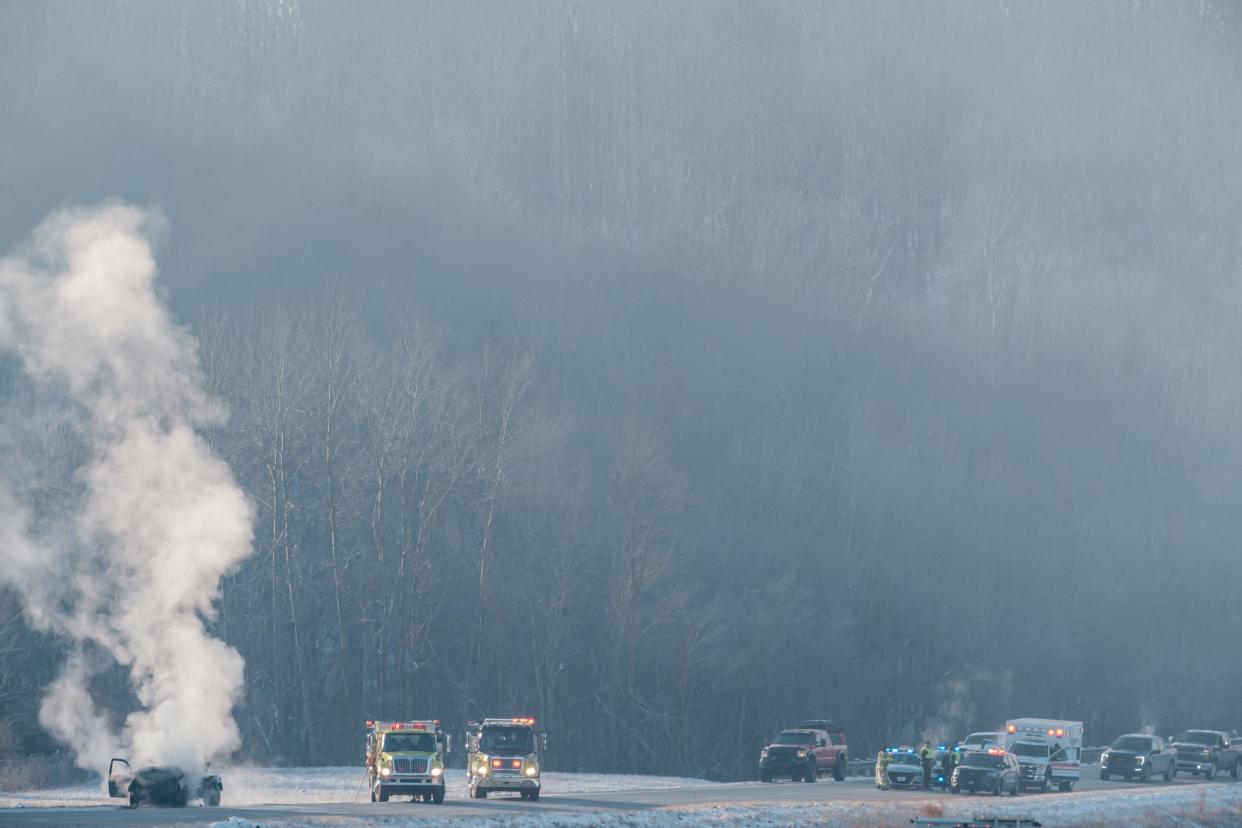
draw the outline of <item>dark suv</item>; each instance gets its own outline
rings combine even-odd
[[[779,777],[787,776],[794,781],[814,782],[820,774],[831,773],[834,779],[840,781],[844,779],[847,759],[847,749],[843,729],[828,720],[814,720],[800,723],[798,727],[782,731],[770,740],[761,751],[759,763],[761,781],[770,782]]]
[[[1143,782],[1149,782],[1152,777],[1159,775],[1166,781],[1170,781],[1176,773],[1178,764],[1177,752],[1160,737],[1147,734],[1128,734],[1117,738],[1101,756],[1100,765],[1100,780],[1108,780],[1112,776],[1121,776],[1127,778],[1136,778]]]
[[[1202,774],[1209,779],[1213,778],[1217,772],[1229,771],[1233,778],[1239,778],[1239,764],[1242,760],[1229,735],[1221,731],[1203,730],[1190,730],[1182,733],[1173,743],[1177,756],[1177,769],[1190,771],[1194,775]]]
[[[973,793],[982,792],[999,795],[1005,791],[1017,797],[1021,787],[1019,764],[1014,755],[998,749],[986,751],[976,751],[968,753],[953,771],[950,781],[950,791],[955,794],[963,790]]]

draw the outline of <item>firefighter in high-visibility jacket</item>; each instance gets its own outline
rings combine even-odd
[[[922,788],[927,791],[930,787],[932,769],[934,764],[935,753],[930,743],[925,740],[918,754],[923,768],[923,781]]]
[[[875,778],[877,789],[886,790],[890,788],[888,769],[892,758],[890,753],[886,749],[882,748],[877,755],[875,765]]]

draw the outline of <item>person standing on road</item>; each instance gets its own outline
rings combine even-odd
[[[934,759],[935,754],[930,742],[924,741],[919,753],[923,769],[923,790],[929,790]]]
[[[959,745],[954,744],[949,750],[946,757],[945,787],[949,788],[952,784],[953,771],[961,761],[961,753]]]
[[[875,763],[875,779],[877,788],[881,790],[887,790],[889,787],[888,768],[891,758],[886,748],[882,747],[877,755]]]

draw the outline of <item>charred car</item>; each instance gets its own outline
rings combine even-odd
[[[217,774],[205,775],[193,789],[183,770],[174,766],[148,766],[134,772],[126,759],[113,758],[109,764],[108,781],[109,795],[114,798],[127,798],[131,807],[146,805],[184,807],[192,800],[198,800],[206,807],[217,807],[220,803],[223,782]]]

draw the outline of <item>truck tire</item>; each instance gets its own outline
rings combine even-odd
[[[846,772],[846,759],[844,755],[839,755],[837,760],[834,765],[832,775],[834,780],[839,782],[844,781]]]
[[[487,790],[480,787],[476,787],[473,792],[473,797],[477,799],[487,799]]]
[[[760,781],[763,783],[772,783],[772,774],[766,770],[760,770]]]
[[[817,780],[818,772],[817,760],[813,757],[812,757],[803,773],[803,781],[807,783],[812,783]]]
[[[1100,770],[1100,779],[1103,781],[1109,781],[1110,775],[1108,771]]]
[[[435,791],[431,794],[431,801],[435,804],[439,805],[444,803],[445,797],[445,790],[442,786],[439,790]]]

